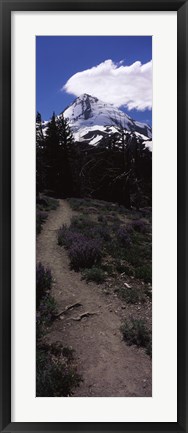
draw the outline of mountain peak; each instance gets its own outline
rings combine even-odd
[[[122,128],[130,133],[137,133],[141,138],[146,139],[151,138],[151,128],[147,125],[135,121],[125,113],[112,105],[99,100],[97,97],[84,93],[75,99],[73,103],[68,108],[64,110],[63,115],[68,121],[76,140],[80,141],[80,139],[89,133],[88,140],[91,136],[95,139],[94,129],[99,141],[103,137],[104,133],[110,134],[116,132]],[[91,139],[91,144],[95,143]]]
[[[79,97],[78,96],[74,102],[79,101],[85,101],[87,100],[92,102],[96,102],[98,101],[98,97],[97,99],[96,97],[86,93],[83,93],[85,94],[81,94]]]

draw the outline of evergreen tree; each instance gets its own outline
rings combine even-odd
[[[44,152],[44,139],[42,127],[42,122],[41,115],[38,111],[36,117],[36,190],[37,194],[41,191],[43,190],[45,183],[45,177],[46,173],[45,173]]]
[[[56,192],[59,178],[59,172],[58,174],[59,166],[59,137],[58,130],[55,117],[55,113],[53,113],[51,120],[48,124],[44,144],[44,155],[46,170],[46,189],[54,193]]]
[[[60,190],[67,196],[72,195],[73,191],[73,186],[72,169],[71,165],[74,151],[74,143],[73,136],[70,129],[68,121],[62,116],[57,119],[57,125],[59,140],[59,157],[58,166],[59,184]]]
[[[48,125],[44,142],[44,156],[46,171],[46,189],[52,194],[58,197],[72,195],[72,183],[71,160],[71,156],[74,148],[73,141],[73,137],[68,124],[67,120],[65,120],[63,116],[56,118],[54,112],[51,119]]]
[[[52,194],[58,197],[77,196],[87,196],[106,200],[119,202],[129,208],[132,206],[138,208],[145,206],[151,206],[152,189],[151,187],[152,165],[152,155],[142,142],[134,133],[127,132],[125,128],[118,127],[118,132],[109,136],[102,141],[99,146],[93,146],[85,142],[74,142],[73,138],[68,122],[62,115],[56,118],[54,113],[49,123],[44,138],[43,134],[41,116],[37,113],[37,185],[37,191],[47,190]]]
[[[67,152],[68,154],[68,150],[71,149],[74,139],[73,141],[73,136],[68,123],[67,118],[66,120],[62,114],[57,120],[57,125],[59,136],[59,143]]]
[[[122,142],[120,133],[119,136],[111,136],[111,146],[109,138],[98,146],[94,147],[90,145],[78,144],[80,147],[80,156],[79,163],[80,169],[79,178],[81,183],[80,188],[82,196],[89,196],[101,199],[118,202],[129,208],[132,206],[138,209],[143,206],[151,205],[151,173],[152,159],[151,154],[137,138],[134,134],[126,134],[125,131]]]

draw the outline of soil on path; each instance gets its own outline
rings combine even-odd
[[[121,323],[125,313],[119,299],[104,293],[99,286],[93,283],[88,284],[82,280],[80,274],[70,270],[67,252],[57,244],[57,231],[62,224],[69,225],[73,212],[66,200],[59,200],[59,206],[55,211],[51,211],[41,233],[37,238],[37,262],[41,261],[44,266],[50,266],[54,280],[52,293],[56,301],[59,311],[65,310],[66,306],[76,303],[80,303],[81,307],[73,308],[59,318],[55,320],[46,336],[48,343],[59,342],[74,349],[79,373],[82,375],[83,380],[72,396],[98,397],[103,396],[111,396],[144,397],[152,395],[151,384],[151,360],[141,348],[127,346],[123,340],[120,330]],[[86,312],[97,313],[76,321],[81,314]]]

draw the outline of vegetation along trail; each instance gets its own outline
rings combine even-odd
[[[78,388],[74,391],[73,396],[128,396],[151,396],[151,360],[144,350],[135,346],[128,346],[123,339],[120,329],[122,316],[125,316],[125,311],[119,298],[113,294],[106,295],[99,285],[92,282],[88,284],[82,279],[80,273],[70,270],[67,251],[57,244],[57,231],[62,224],[69,225],[71,218],[74,214],[67,200],[59,200],[59,207],[55,210],[51,211],[46,222],[37,238],[37,261],[50,268],[54,279],[52,293],[56,301],[58,310],[61,314],[55,319],[46,336],[48,343],[58,342],[73,348],[75,352],[75,356],[79,373],[83,379]],[[76,305],[66,311],[67,306]]]

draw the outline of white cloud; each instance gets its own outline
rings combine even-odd
[[[142,65],[140,61],[137,61],[129,66],[123,66],[121,61],[117,64],[109,59],[94,67],[77,73],[72,76],[63,87],[62,90],[79,97],[82,93],[87,93],[100,99],[105,102],[114,104],[116,107],[125,106],[130,110],[132,109],[143,110],[152,108],[152,61]]]

